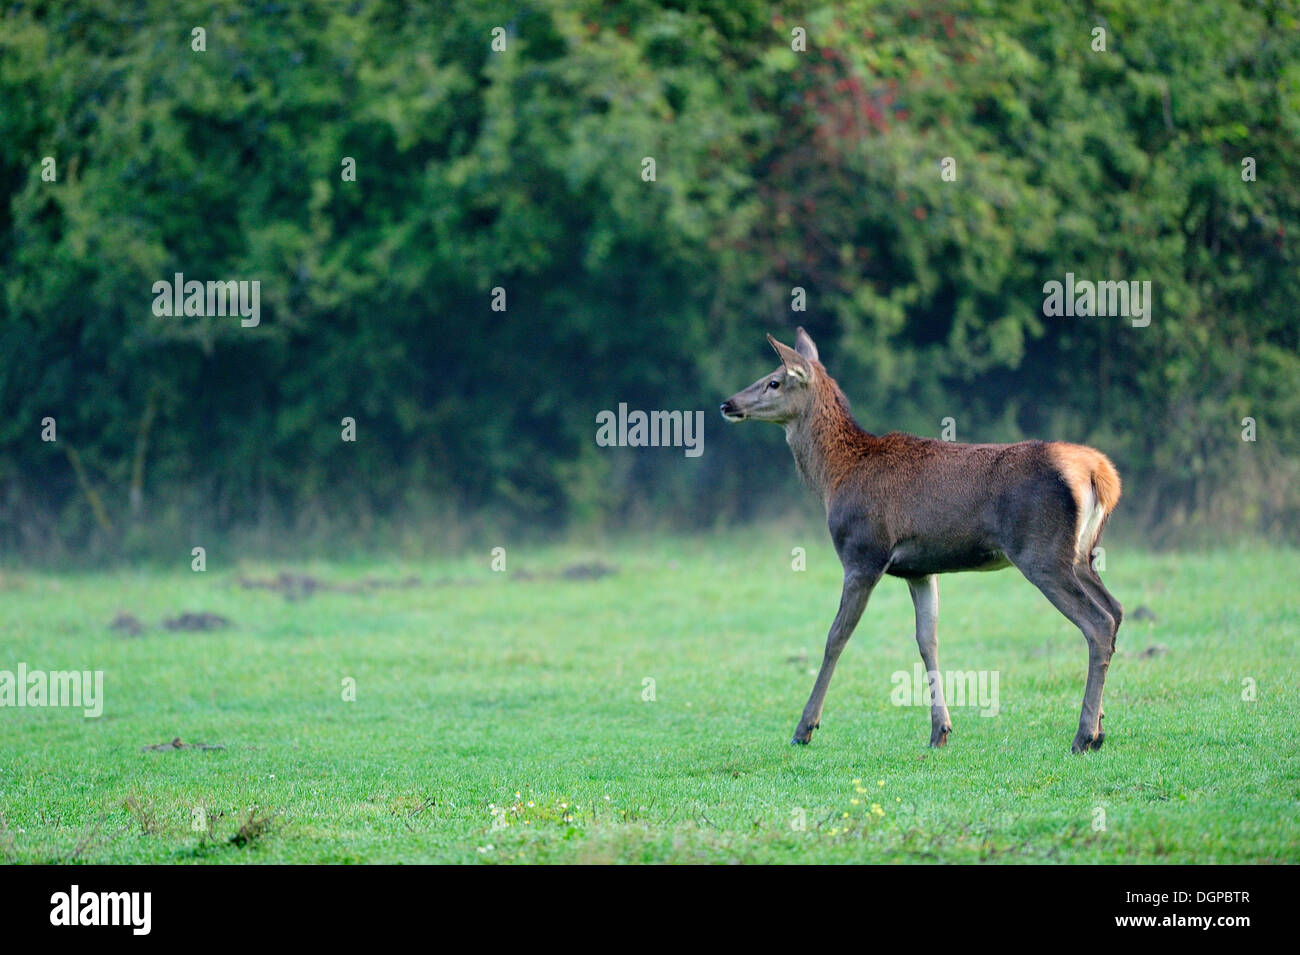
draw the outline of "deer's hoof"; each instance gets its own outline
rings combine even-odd
[[[791,741],[791,745],[808,745],[812,737],[813,731],[820,726],[819,722],[807,727],[801,723],[797,728]]]
[[[1083,753],[1091,750],[1095,751],[1100,749],[1105,737],[1104,733],[1099,731],[1095,734],[1086,734],[1082,732],[1076,735],[1072,745],[1072,753]]]
[[[937,748],[945,746],[952,729],[951,725],[933,727],[929,745],[933,748]]]

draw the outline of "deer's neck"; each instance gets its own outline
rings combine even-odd
[[[802,480],[828,504],[835,487],[856,468],[864,463],[864,450],[873,437],[857,425],[849,411],[846,400],[832,380],[820,383],[812,407],[808,413],[785,424],[786,438]]]

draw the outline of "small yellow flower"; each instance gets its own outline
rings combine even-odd
[[[883,788],[886,782],[882,779],[878,781],[878,786]]]
[[[860,800],[854,798],[850,800],[851,804],[852,805],[856,806],[860,804]]]

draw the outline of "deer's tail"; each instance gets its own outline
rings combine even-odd
[[[1121,480],[1113,464],[1106,455],[1090,447],[1057,442],[1049,446],[1052,460],[1075,498],[1077,518],[1076,531],[1076,557],[1085,562],[1089,561],[1092,551],[1100,537],[1106,522],[1121,497]]]

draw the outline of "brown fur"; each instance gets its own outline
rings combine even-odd
[[[1100,537],[1103,529],[1120,496],[1121,486],[1119,476],[1110,460],[1102,453],[1090,447],[1062,442],[1053,442],[1046,445],[1048,455],[1070,488],[1075,501],[1079,523],[1078,558],[1087,562]],[[1101,512],[1090,533],[1084,536],[1086,521],[1094,514],[1092,504],[1094,498],[1100,506]]]
[[[1103,510],[1108,516],[1117,504],[1121,493],[1121,480],[1111,461],[1102,453],[1090,447],[1062,442],[1052,442],[1047,445],[1049,454],[1073,491],[1080,506],[1087,498],[1087,492],[1090,487],[1094,488]]]
[[[878,437],[857,426],[841,389],[821,365],[815,343],[799,328],[794,349],[767,336],[783,365],[722,403],[721,413],[731,421],[751,419],[782,424],[800,475],[824,501],[831,538],[845,571],[840,607],[827,638],[822,666],[792,741],[806,744],[820,723],[823,703],[837,659],[852,633],[878,580],[885,574],[906,579],[915,605],[918,647],[928,671],[937,669],[938,574],[968,570],[994,570],[1014,564],[1082,632],[1089,645],[1089,669],[1079,727],[1072,748],[1077,752],[1101,747],[1101,693],[1123,613],[1121,605],[1105,588],[1089,558],[1122,492],[1119,476],[1107,456],[1092,448],[1061,442],[1024,441],[1012,444],[961,444],[893,432]],[[952,727],[946,705],[940,694],[931,703],[931,745],[943,745]]]
[[[852,419],[847,398],[819,361],[812,363],[814,374],[811,384],[814,404],[811,421],[811,442],[802,460],[796,450],[796,462],[806,481],[824,497],[831,494],[867,460],[880,440],[860,429]]]

